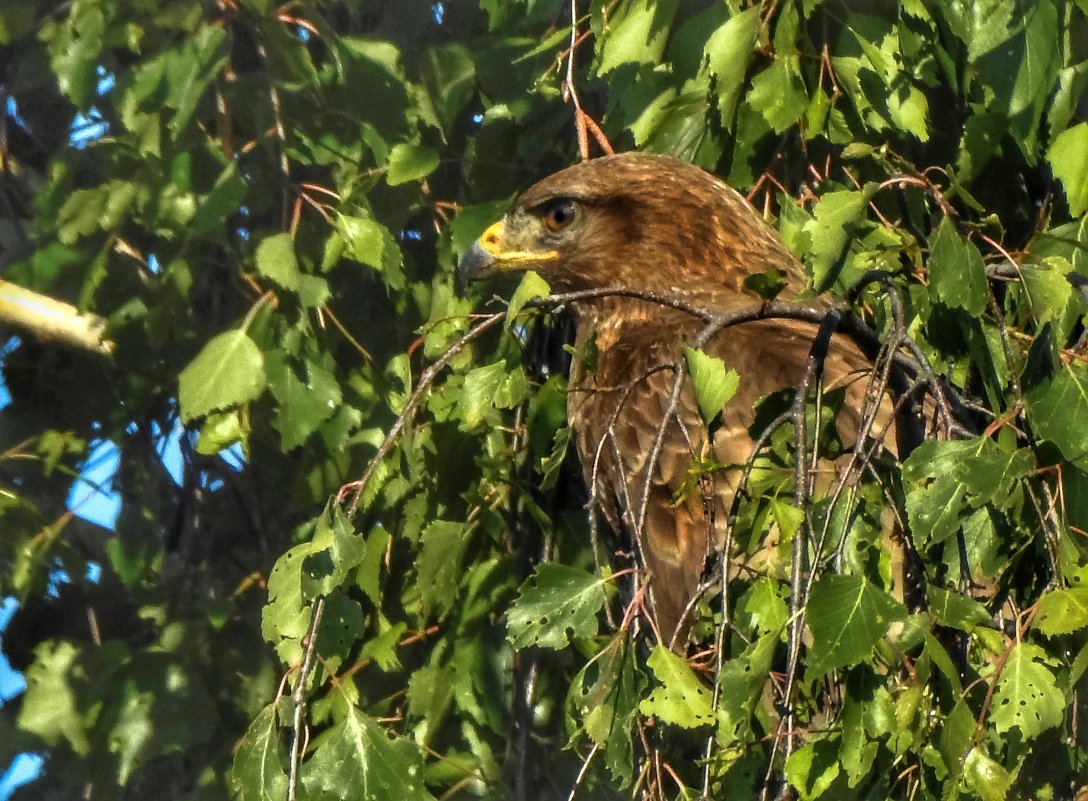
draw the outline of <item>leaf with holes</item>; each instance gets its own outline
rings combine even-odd
[[[378,723],[350,704],[344,718],[317,739],[312,756],[302,767],[301,778],[311,801],[329,801],[352,798],[362,801],[384,801],[395,798],[399,801],[433,801],[433,796],[427,790],[422,779],[422,757],[418,747],[401,738],[392,738]]]
[[[597,614],[603,607],[607,599],[607,581],[578,569],[555,563],[539,564],[533,574],[522,586],[518,597],[508,614],[508,635],[515,648],[534,646],[557,649],[566,647],[573,639],[592,637],[598,633]]]
[[[719,680],[720,689],[718,743],[724,747],[731,747],[745,742],[750,729],[750,723],[754,707],[768,677],[776,647],[780,639],[780,631],[776,630],[759,638],[736,657],[727,661],[723,664]]]
[[[1034,622],[1035,628],[1048,636],[1054,636],[1066,634],[1088,626],[1088,588],[1074,588],[1053,591],[1046,594],[1040,599],[1038,612]]]
[[[622,786],[627,786],[631,781],[634,762],[632,752],[633,725],[641,694],[646,682],[636,663],[636,648],[627,633],[621,631],[579,672],[572,683],[567,699],[568,730],[583,730],[604,753],[605,761],[614,780]]]
[[[647,660],[647,664],[653,671],[659,685],[639,704],[642,714],[655,716],[664,722],[686,728],[695,728],[712,724],[715,718],[712,706],[712,692],[692,671],[684,659],[662,645],[657,645]]]
[[[300,585],[303,599],[309,600],[319,595],[325,595],[343,583],[349,572],[361,563],[365,555],[366,545],[362,536],[358,534],[339,505],[330,499],[323,513],[317,520],[314,534],[302,565]]]
[[[993,704],[990,719],[999,734],[1007,733],[1015,725],[1026,738],[1033,738],[1045,731],[1061,724],[1067,701],[1057,686],[1054,674],[1047,666],[1047,654],[1039,646],[1026,642],[1020,642],[1012,650],[999,679],[993,698]]]

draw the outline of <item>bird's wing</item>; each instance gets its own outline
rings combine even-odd
[[[639,559],[649,573],[653,609],[664,640],[669,643],[699,585],[709,547],[721,522],[716,503],[713,470],[699,471],[712,457],[706,426],[699,413],[690,381],[685,377],[677,388],[677,368],[683,363],[682,341],[677,331],[644,321],[629,326],[598,351],[595,371],[573,369],[568,407],[586,480],[612,526],[633,536]],[[675,390],[676,397],[674,413],[668,414]]]
[[[676,388],[676,367],[683,359],[679,333],[643,324],[598,352],[595,372],[573,370],[568,405],[586,480],[613,527],[635,535],[639,558],[650,574],[651,597],[658,625],[665,642],[686,629],[682,619],[698,589],[710,548],[723,543],[726,520],[743,468],[752,455],[756,401],[773,392],[796,387],[803,378],[816,329],[814,325],[786,320],[764,320],[723,330],[704,348],[740,374],[740,386],[711,437],[699,411],[689,377]],[[848,446],[854,442],[863,411],[869,361],[849,340],[833,338],[824,366],[824,385],[847,387],[838,422],[840,438]],[[890,404],[884,400],[878,426],[890,419]],[[666,420],[675,389],[676,397],[674,413]]]

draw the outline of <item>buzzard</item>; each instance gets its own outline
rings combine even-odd
[[[678,645],[710,551],[724,541],[727,517],[743,466],[753,454],[754,405],[760,397],[799,385],[805,374],[817,325],[792,319],[766,318],[724,328],[711,335],[702,349],[739,373],[739,390],[724,408],[719,424],[709,428],[700,413],[695,392],[687,377],[677,386],[674,376],[684,359],[684,347],[705,332],[706,321],[691,310],[717,314],[759,305],[761,299],[745,280],[776,269],[784,279],[787,297],[806,289],[803,268],[774,232],[734,189],[697,167],[660,155],[628,153],[583,162],[547,177],[523,193],[503,219],[489,227],[464,255],[458,269],[464,281],[499,273],[536,270],[553,288],[568,291],[606,289],[631,290],[620,294],[599,293],[575,302],[577,354],[595,348],[595,359],[574,359],[569,380],[568,412],[584,474],[611,526],[633,537],[647,575],[652,608],[663,641]],[[871,362],[851,339],[834,337],[822,368],[826,387],[843,386],[846,398],[836,424],[842,441],[849,445],[857,436]],[[692,467],[709,463],[722,467],[700,473]],[[669,298],[672,306],[650,298]]]

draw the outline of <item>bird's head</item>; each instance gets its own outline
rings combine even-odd
[[[463,283],[499,273],[538,271],[554,288],[569,290],[620,287],[667,293],[702,283],[741,291],[745,277],[775,267],[787,270],[792,283],[800,283],[800,267],[772,231],[740,195],[713,176],[692,165],[665,156],[629,153],[582,162],[545,178],[520,195],[504,218],[490,226],[465,254],[457,270]]]

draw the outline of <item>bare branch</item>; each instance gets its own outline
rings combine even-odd
[[[485,332],[505,319],[506,315],[505,312],[488,316],[449,346],[442,356],[431,365],[421,374],[419,382],[373,457],[355,487],[349,510],[349,516],[355,513],[362,496],[377,467],[388,454],[399,435],[413,415],[420,401],[439,373],[465,346]]]
[[[304,716],[305,716],[306,685],[314,662],[317,634],[323,614],[325,603],[324,596],[319,596],[315,602],[310,623],[304,642],[304,655],[302,664],[296,675],[295,685],[292,692],[293,710],[292,734],[289,769],[287,801],[295,801],[297,794],[297,787],[304,740],[306,736]]]
[[[26,289],[4,280],[0,280],[0,322],[12,325],[40,339],[54,342],[107,356],[112,353],[115,344],[104,336],[108,321],[94,314],[80,311],[74,306],[39,293]]]

